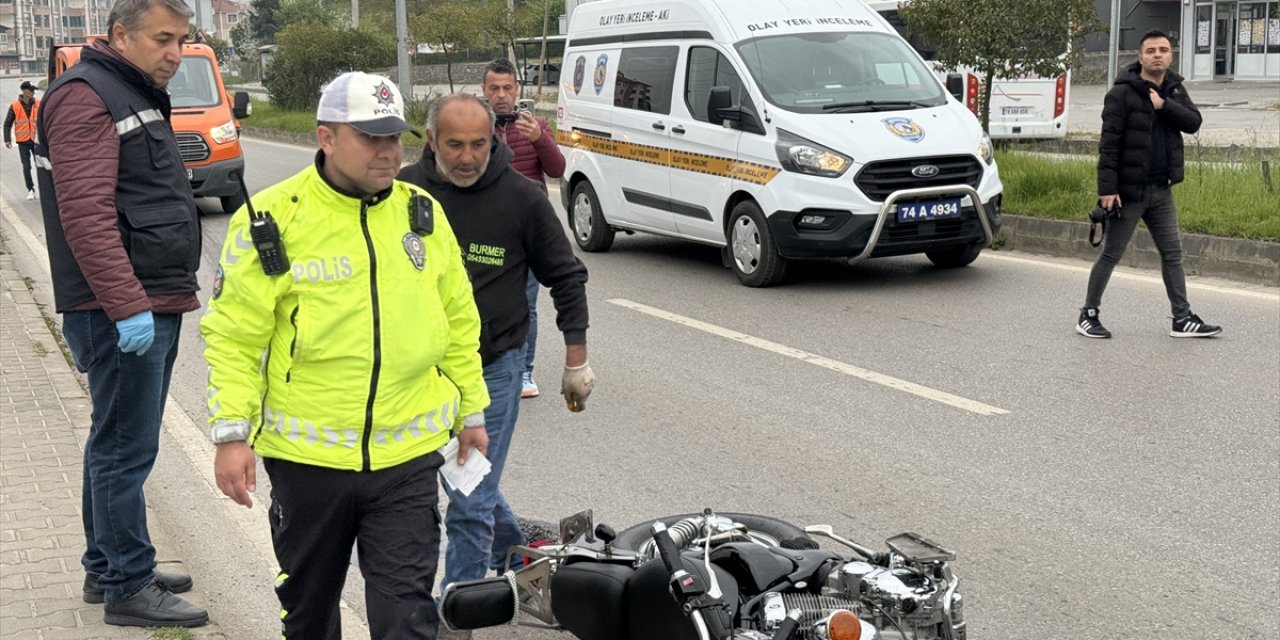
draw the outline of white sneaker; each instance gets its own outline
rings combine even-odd
[[[28,201],[32,201],[36,199],[36,194],[34,190],[29,190],[26,198]]]

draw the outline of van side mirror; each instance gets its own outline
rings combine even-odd
[[[729,87],[725,86],[715,86],[710,89],[708,98],[707,113],[710,120],[717,121],[721,121],[726,119],[733,120],[737,120],[737,114],[729,112],[731,105],[731,91]]]
[[[716,86],[711,88],[708,98],[708,119],[714,123],[732,122],[734,128],[751,133],[764,134],[765,130],[745,93],[743,95],[748,104],[731,105],[731,90],[725,86]]]
[[[239,91],[234,94],[233,107],[233,117],[239,119],[248,118],[251,114],[251,110],[249,94],[244,91]]]
[[[964,102],[964,78],[962,74],[956,73],[951,73],[946,76],[946,89],[957,101]]]

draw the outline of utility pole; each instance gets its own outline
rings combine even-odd
[[[408,48],[407,18],[405,0],[395,0],[395,11],[397,42],[398,85],[402,95],[407,102],[413,99],[413,90]]]
[[[547,41],[549,29],[549,20],[550,0],[543,0],[544,12],[543,18],[542,33],[541,53],[540,57],[541,61],[541,66],[538,75],[539,81],[539,85],[545,85],[549,84],[547,80],[548,57],[547,52]]]
[[[508,59],[514,63],[518,65],[514,45],[514,34],[511,34],[511,39],[506,44],[508,51]],[[507,22],[510,27],[514,20],[514,10],[515,12],[514,0],[506,0],[507,8]]]
[[[354,29],[359,27],[359,0],[351,0],[351,27]]]
[[[1113,86],[1117,72],[1118,53],[1120,36],[1120,20],[1122,0],[1111,0],[1108,57],[1107,82],[1106,86],[1108,89]]]

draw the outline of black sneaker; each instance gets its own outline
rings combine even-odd
[[[1089,338],[1107,339],[1112,337],[1111,332],[1106,329],[1101,323],[1099,317],[1099,312],[1097,307],[1084,307],[1081,310],[1075,330],[1079,334]]]
[[[1179,319],[1175,319],[1172,324],[1172,328],[1169,335],[1176,338],[1200,338],[1216,336],[1222,332],[1222,327],[1205,323],[1201,318],[1193,313],[1185,318]]]
[[[154,572],[155,580],[174,594],[183,593],[191,590],[193,586],[192,579],[188,576],[155,570]],[[83,585],[83,601],[92,604],[99,604],[104,602],[104,590],[98,585],[98,574],[86,573]]]
[[[207,611],[188,602],[180,597],[173,594],[160,583],[153,579],[137,593],[124,601],[106,603],[104,611],[104,623],[120,626],[156,627],[198,627],[207,624],[209,619]]]

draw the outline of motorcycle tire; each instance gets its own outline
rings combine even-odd
[[[725,512],[715,514],[744,525],[751,531],[776,539],[780,543],[784,541],[792,541],[792,545],[801,541],[816,548],[817,544],[801,528],[777,518],[753,514]],[[621,531],[613,543],[614,548],[641,552],[646,542],[652,542],[650,528],[655,521],[660,521],[668,527],[683,519],[697,517],[703,514],[685,514],[651,519]]]

